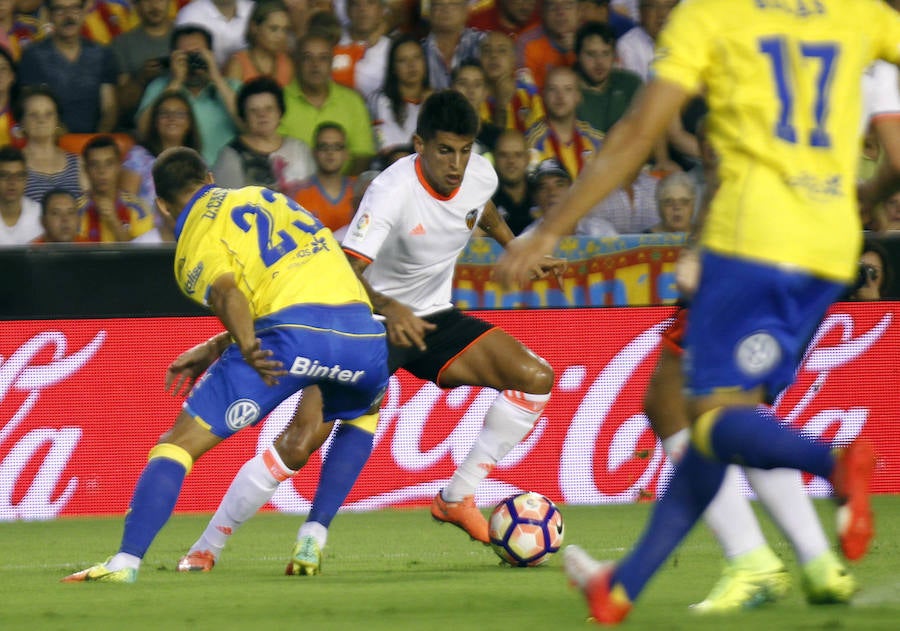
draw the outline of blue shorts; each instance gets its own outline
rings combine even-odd
[[[358,418],[380,401],[388,382],[386,333],[382,324],[373,318],[369,309],[360,303],[334,306],[295,306],[257,320],[254,327],[264,349],[274,351],[273,359],[280,360],[289,374],[280,377],[277,386],[267,386],[259,375],[245,362],[236,345],[231,345],[211,367],[193,390],[184,405],[186,411],[208,426],[215,435],[226,438],[245,427],[256,424],[286,398],[308,385],[317,383],[322,393],[325,420]]]
[[[705,252],[701,255],[702,272],[698,290],[691,303],[686,326],[684,364],[686,389],[691,395],[700,396],[723,390],[747,390],[763,385],[770,402],[793,381],[806,348],[828,307],[846,291],[846,285],[813,276],[807,273]]]

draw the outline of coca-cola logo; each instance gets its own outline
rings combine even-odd
[[[75,477],[70,478],[56,499],[52,499],[53,492],[60,484],[62,474],[82,435],[82,429],[76,425],[61,428],[41,427],[30,430],[13,444],[0,463],[0,520],[32,520],[53,518],[63,509],[76,490],[79,480]],[[67,339],[64,333],[57,331],[42,332],[32,337],[6,359],[0,356],[0,404],[5,400],[10,391],[17,391],[28,395],[0,430],[0,446],[6,451],[6,442],[37,404],[44,390],[68,378],[87,364],[103,344],[107,333],[101,330],[86,346],[74,353],[67,355]],[[49,446],[49,449],[26,491],[19,501],[13,505],[13,495],[25,467],[37,452]],[[51,361],[41,364],[34,364],[35,359],[47,350],[51,349]]]

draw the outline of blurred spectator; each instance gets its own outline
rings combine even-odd
[[[335,48],[332,72],[332,77],[337,83],[356,90],[367,100],[384,84],[389,52],[391,45],[390,39],[384,35],[384,0],[345,0],[350,24]]]
[[[579,235],[597,236],[597,230],[605,230],[606,223],[611,223],[617,232],[623,234],[641,234],[659,222],[660,217],[657,211],[656,192],[658,180],[643,169],[625,184],[611,193],[577,224],[575,233]]]
[[[114,138],[106,135],[100,135],[89,141],[81,152],[89,184],[89,192],[80,201],[81,225],[80,234],[87,242],[120,242],[129,241],[154,229],[154,218],[150,211],[139,199],[120,190],[119,181],[122,158],[119,147]]]
[[[25,185],[27,174],[24,157],[19,149],[4,145],[0,150],[0,246],[23,244],[30,242],[41,235],[43,231],[40,220],[40,204],[24,196]]]
[[[851,300],[873,301],[882,299],[887,291],[892,287],[893,275],[890,265],[890,257],[888,252],[881,243],[865,239],[860,260],[860,276],[854,291],[850,296]]]
[[[885,229],[889,231],[900,231],[900,193],[899,191],[886,199],[883,205],[886,217],[885,216],[886,224]]]
[[[79,232],[81,223],[76,199],[71,192],[63,189],[55,188],[46,192],[42,199],[40,208],[41,212],[41,223],[43,230],[43,234],[34,240],[34,243],[61,243],[86,242]]]
[[[115,128],[117,121],[116,88],[118,73],[115,57],[108,48],[83,39],[80,34],[87,0],[49,0],[48,4],[52,33],[48,38],[28,46],[23,53],[19,68],[19,80],[24,85],[48,85],[59,99],[62,122],[70,133],[110,132]]]
[[[528,180],[528,172],[529,158],[528,149],[524,135],[519,130],[505,130],[498,139],[493,153],[495,166],[498,176],[498,187],[492,199],[498,210],[515,235],[520,234],[535,218],[531,212],[535,203]]]
[[[435,90],[447,88],[451,85],[451,74],[461,61],[479,57],[480,52],[480,43],[485,33],[466,27],[468,8],[466,0],[432,0],[430,8],[430,30],[424,41],[424,45],[431,86]]]
[[[374,94],[370,102],[376,147],[382,156],[398,145],[410,145],[415,132],[419,110],[422,103],[431,92],[422,44],[413,35],[398,35],[392,41],[388,56],[387,69],[384,85],[381,91]]]
[[[15,61],[7,49],[0,45],[0,146],[7,145],[19,140],[14,132],[16,122],[12,113],[12,105],[15,101],[17,89],[17,71]]]
[[[8,51],[13,59],[18,60],[21,56],[22,49],[30,43],[39,39],[43,36],[39,21],[29,16],[17,15],[15,0],[0,0],[0,47]]]
[[[163,91],[182,91],[190,102],[201,138],[203,158],[209,164],[213,164],[221,148],[235,136],[237,130],[235,122],[237,118],[235,90],[240,86],[236,81],[224,77],[215,62],[212,52],[212,37],[208,31],[198,26],[178,26],[172,33],[168,72],[152,81],[147,87],[138,108],[137,125],[141,137],[146,137],[149,129],[150,117],[149,107]]]
[[[606,24],[595,22],[588,22],[577,31],[575,48],[577,60],[574,67],[580,79],[581,95],[581,102],[576,110],[576,117],[587,122],[596,129],[605,133],[623,116],[642,84],[641,78],[632,72],[614,67],[616,40],[610,27]]]
[[[48,88],[40,86],[25,87],[15,104],[14,117],[18,122],[27,142],[23,150],[28,172],[25,190],[25,195],[35,201],[41,200],[45,192],[54,188],[63,188],[78,198],[86,186],[86,181],[77,155],[62,150],[57,143],[60,132],[59,104],[53,92]]]
[[[540,18],[539,0],[495,0],[491,2],[481,2],[471,7],[467,23],[469,27],[482,31],[501,33],[514,39],[524,31],[539,24]]]
[[[112,41],[111,49],[118,63],[119,78],[117,92],[120,127],[127,129],[133,128],[134,116],[146,86],[165,71],[164,64],[168,63],[169,46],[173,25],[168,12],[171,0],[134,0],[134,6],[140,22],[136,27],[118,36]]]
[[[620,37],[633,28],[636,24],[635,20],[618,10],[611,9],[610,4],[610,0],[579,0],[578,4],[579,16],[579,24],[583,25],[592,22],[599,22],[609,25],[615,37]]]
[[[537,207],[533,212],[539,220],[555,209],[569,189],[573,181],[569,174],[557,160],[550,158],[541,162],[531,175],[531,182]],[[600,217],[596,217],[592,220],[590,233],[576,232],[576,234],[584,234],[595,238],[617,236],[617,232],[610,222]]]
[[[480,126],[472,152],[479,154],[488,154],[492,152],[497,139],[503,130],[498,126],[487,120],[488,108],[486,101],[487,94],[486,77],[483,69],[476,59],[462,61],[453,71],[452,76],[451,88],[463,94],[479,115]]]
[[[650,64],[653,59],[655,42],[661,29],[678,0],[640,0],[639,5],[640,16],[639,25],[629,31],[618,40],[616,49],[619,62],[622,67],[635,73],[641,77],[642,81],[647,82]]]
[[[290,195],[316,168],[309,146],[293,137],[285,136],[278,132],[278,126],[284,113],[284,98],[282,89],[272,77],[262,76],[254,79],[242,86],[237,97],[238,115],[244,124],[245,132],[237,136],[222,149],[213,168],[216,181],[219,185],[230,188],[238,188],[249,185],[264,186]]]
[[[610,0],[611,11],[628,17],[633,20],[638,20],[640,15],[639,8],[639,4],[640,0]]]
[[[593,128],[587,123],[576,118],[576,109],[581,99],[577,76],[572,68],[560,66],[550,70],[543,93],[543,101],[547,116],[528,130],[526,138],[532,151],[531,160],[533,164],[547,158],[554,158],[564,167],[573,179],[578,175],[584,164],[599,148],[602,143],[603,134]]]
[[[247,26],[254,4],[253,0],[193,0],[178,12],[175,21],[176,26],[196,25],[206,29],[212,36],[211,48],[215,56],[215,61],[218,68],[223,68],[230,57],[236,52],[247,46],[246,36]]]
[[[513,128],[523,132],[544,116],[543,102],[528,70],[517,70],[515,66],[515,48],[513,40],[503,33],[489,32],[481,42],[481,62],[486,76],[488,93],[487,102],[488,109],[487,120],[502,128]]]
[[[339,124],[329,122],[319,124],[315,132],[315,143],[313,147],[313,155],[316,167],[315,172],[294,194],[294,199],[315,216],[327,227],[334,232],[348,224],[353,216],[353,187],[355,178],[345,176],[342,172],[349,157],[346,132]]]
[[[344,28],[336,15],[330,10],[318,10],[310,15],[305,32],[307,34],[317,34],[325,36],[333,48],[337,45],[343,35]]]
[[[152,175],[152,166],[155,159],[163,150],[174,147],[185,146],[201,152],[202,147],[197,124],[189,100],[181,91],[165,91],[151,105],[149,111],[149,128],[143,143],[134,145],[126,155],[120,177],[120,185],[122,190],[141,199],[148,208],[155,208],[156,193]],[[155,214],[156,227],[162,230],[164,225],[160,215]]]
[[[695,180],[689,175],[683,172],[675,172],[665,177],[657,186],[656,190],[657,210],[660,221],[644,231],[650,233],[687,233],[691,231],[697,194]]]
[[[233,54],[227,64],[225,71],[226,76],[239,82],[244,83],[260,76],[268,76],[274,78],[282,88],[293,79],[295,73],[293,64],[288,53],[290,26],[289,14],[282,0],[261,0],[255,4],[248,20],[246,36],[248,47]]]
[[[516,42],[517,48],[518,66],[528,68],[536,85],[542,89],[549,69],[561,66],[571,66],[575,60],[574,44],[578,23],[577,0],[544,0],[542,11],[542,23],[522,33]]]
[[[349,175],[359,173],[367,168],[375,152],[371,121],[364,102],[358,93],[334,82],[331,77],[332,59],[332,47],[324,35],[312,31],[298,42],[295,62],[298,77],[285,88],[285,99],[286,109],[279,128],[280,132],[298,139],[313,146],[315,129],[322,122],[336,122],[346,130],[348,145],[351,157],[346,171]]]

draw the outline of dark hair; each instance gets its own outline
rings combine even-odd
[[[420,111],[417,123],[416,134],[424,141],[433,140],[438,132],[452,133],[464,137],[476,138],[480,124],[478,115],[473,107],[461,93],[455,90],[447,89],[433,93],[425,100]]]
[[[55,187],[44,193],[41,199],[41,217],[45,217],[46,213],[47,207],[51,199],[56,196],[67,196],[77,203],[77,197],[69,190],[59,187]]]
[[[255,38],[251,36],[251,27],[262,25],[271,14],[281,12],[288,13],[288,9],[282,0],[261,0],[256,2],[247,22],[245,34],[245,38],[249,46],[252,47],[256,45]]]
[[[98,135],[90,139],[84,146],[81,153],[82,158],[86,163],[90,152],[98,149],[113,148],[118,159],[121,159],[121,151],[119,146],[115,139],[111,136],[106,134]]]
[[[578,59],[582,51],[586,38],[597,36],[601,38],[604,42],[611,46],[615,53],[616,41],[615,34],[609,25],[605,23],[594,21],[583,24],[576,33],[574,49],[576,60],[572,66],[578,76],[585,79],[585,75]]]
[[[45,0],[45,3],[44,3],[48,10],[52,10],[54,6],[54,0]],[[87,2],[87,0],[81,0],[81,4],[80,2],[81,8],[85,6]]]
[[[158,128],[159,112],[164,102],[171,100],[177,100],[186,106],[190,123],[190,126],[182,143],[183,146],[199,151],[201,150],[202,144],[193,110],[190,102],[183,93],[173,90],[168,90],[161,93],[153,102],[150,111],[150,124],[143,146],[155,157],[163,151],[162,140]]]
[[[25,86],[20,92],[18,98],[14,101],[13,110],[13,115],[15,120],[20,122],[23,120],[25,112],[25,105],[28,100],[33,97],[42,96],[51,100],[54,104],[57,114],[57,118],[61,120],[62,112],[59,100],[53,90],[45,84]]]
[[[326,130],[333,130],[337,131],[343,135],[346,140],[347,136],[347,133],[344,127],[337,122],[329,121],[325,121],[320,123],[316,126],[312,137],[315,145],[317,144],[320,133]]]
[[[184,147],[178,147],[165,150],[156,160],[152,169],[152,174],[157,196],[168,204],[174,206],[179,203],[179,199],[205,183],[209,169],[200,154],[192,149]]]
[[[405,122],[407,112],[406,103],[400,93],[399,80],[395,68],[396,55],[399,48],[404,44],[413,43],[418,46],[425,60],[425,52],[420,40],[410,34],[402,34],[393,38],[389,51],[384,82],[382,90],[389,101],[391,111],[398,124],[402,126]],[[428,63],[423,61],[425,70],[422,88],[427,89],[430,85]]]
[[[21,162],[25,163],[25,158],[21,150],[10,145],[6,145],[1,147],[0,148],[0,163],[17,162]]]
[[[482,77],[486,79],[486,75],[482,63],[476,58],[468,58],[461,61],[451,72],[451,85],[456,83],[457,80],[463,69],[468,68],[475,68],[481,73]]]
[[[280,116],[284,114],[285,110],[285,103],[283,91],[279,84],[271,77],[263,75],[244,83],[238,92],[236,102],[236,106],[238,115],[241,120],[246,122],[245,114],[246,101],[252,96],[260,94],[272,94],[275,98],[280,111]]]
[[[176,50],[177,44],[181,37],[190,35],[199,34],[203,36],[206,42],[208,49],[213,50],[213,35],[211,31],[201,26],[193,24],[185,24],[187,25],[178,26],[174,28],[170,36],[170,43],[169,47],[170,51]]]

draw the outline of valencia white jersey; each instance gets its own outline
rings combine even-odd
[[[880,60],[871,64],[863,75],[862,86],[863,106],[864,110],[863,125],[865,129],[871,121],[882,116],[900,116],[900,74],[897,66]]]
[[[460,186],[447,197],[440,195],[426,181],[418,156],[414,154],[400,159],[376,177],[367,190],[342,242],[344,250],[371,263],[363,275],[374,289],[408,306],[419,316],[431,314],[451,307],[452,280],[457,258],[467,243],[498,183],[496,173],[488,160],[476,154],[471,155]]]

